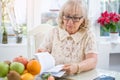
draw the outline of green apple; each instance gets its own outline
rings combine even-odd
[[[20,74],[22,74],[25,68],[23,64],[19,62],[12,62],[10,65],[10,70],[13,70],[19,73]]]
[[[5,77],[7,74],[9,70],[9,65],[3,62],[0,62],[0,77]]]
[[[8,78],[6,77],[4,77],[3,80],[8,80]]]

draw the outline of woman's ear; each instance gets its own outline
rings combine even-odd
[[[62,19],[62,21],[61,28],[64,29],[64,23]]]
[[[85,27],[85,19],[82,19],[82,23],[81,21],[82,25],[81,23],[80,27]]]

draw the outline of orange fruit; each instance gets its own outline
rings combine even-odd
[[[33,74],[31,75],[36,75],[40,73],[41,69],[41,65],[40,64],[37,60],[33,59],[34,60],[30,60],[27,65],[27,69],[29,73]]]
[[[21,75],[21,80],[34,80],[34,76],[33,75],[29,73],[24,73],[26,74]]]
[[[27,69],[25,69],[22,74],[28,73]]]

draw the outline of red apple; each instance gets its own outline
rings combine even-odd
[[[14,57],[13,62],[19,62],[23,64],[25,68],[26,66],[28,62],[28,61],[25,57],[21,56],[19,56],[15,58]]]
[[[47,80],[55,80],[55,78],[51,75],[50,75]]]

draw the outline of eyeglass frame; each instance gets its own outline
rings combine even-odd
[[[74,17],[64,15],[63,18],[63,19],[68,21],[68,20],[72,19],[73,22],[79,22],[83,17],[84,16],[78,17],[76,17],[72,16]],[[75,19],[76,19],[76,20],[75,21]]]

